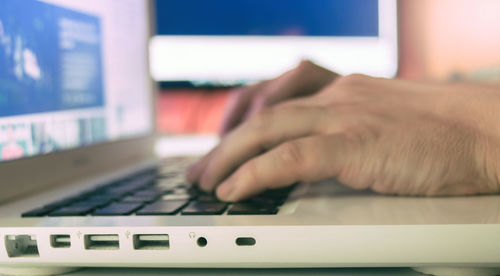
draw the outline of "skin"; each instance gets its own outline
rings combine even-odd
[[[370,189],[379,193],[397,195],[426,196],[452,196],[500,193],[500,126],[497,122],[500,117],[500,86],[480,84],[424,83],[356,75],[341,76],[306,61],[292,70],[275,79],[240,89],[231,105],[222,131],[224,135],[220,144],[187,171],[187,179],[207,191],[216,191],[217,196],[224,201],[238,201],[270,189],[284,187],[300,181],[314,181],[335,177],[342,183],[354,189]]]

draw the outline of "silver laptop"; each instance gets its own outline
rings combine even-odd
[[[0,274],[57,274],[81,267],[294,267],[469,266],[491,267],[500,266],[500,196],[446,198],[396,197],[377,195],[369,191],[353,191],[329,179],[315,184],[301,183],[286,189],[268,191],[243,203],[223,204],[211,195],[203,193],[185,183],[182,170],[193,160],[189,158],[157,159],[154,153],[153,116],[154,86],[149,77],[147,54],[151,28],[149,2],[140,0],[90,0],[84,1],[62,0],[4,0],[0,5],[0,253]]]

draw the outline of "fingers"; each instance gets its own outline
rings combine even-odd
[[[317,92],[337,78],[339,75],[315,64],[309,61],[302,61],[297,67],[272,80],[267,81],[237,90],[235,95],[228,105],[228,112],[224,120],[220,133],[223,135],[233,129],[243,121],[250,118],[264,108],[290,99],[313,94]]]
[[[209,159],[208,163],[198,182],[201,188],[205,190],[211,190],[241,164],[254,156],[263,152],[285,141],[311,135],[318,134],[324,129],[323,125],[326,117],[323,108],[313,107],[296,107],[292,108],[271,109],[261,113],[236,129],[235,131],[226,136],[218,148]]]
[[[267,189],[272,189],[287,186],[300,181],[315,181],[335,176],[339,174],[342,169],[350,149],[346,139],[342,134],[314,136],[295,140],[284,143],[270,151],[252,159],[246,162],[218,187],[216,192],[218,197],[222,200],[232,202],[241,200],[260,193]]]
[[[227,111],[222,123],[220,131],[221,136],[226,134],[241,122],[245,117],[252,102],[254,95],[258,92],[263,90],[268,82],[269,81],[265,81],[249,86],[240,88],[233,91],[227,107]]]
[[[217,149],[217,147],[213,149],[210,152],[204,156],[194,164],[189,167],[187,171],[185,176],[187,181],[191,183],[197,183],[200,177],[200,176],[205,170],[208,164],[208,163],[214,154]]]
[[[337,78],[339,75],[304,59],[296,68],[285,73],[279,77],[269,82],[265,90],[261,91],[255,95],[245,117],[247,119],[261,110],[266,107],[270,107],[282,102],[314,94]]]

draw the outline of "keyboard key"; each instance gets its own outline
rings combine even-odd
[[[270,206],[279,206],[283,204],[286,200],[286,198],[282,199],[257,196],[258,197],[251,198],[244,201],[243,202],[243,203],[247,203],[259,205]]]
[[[198,190],[184,187],[178,187],[172,191],[172,194],[186,194],[190,196],[192,198],[197,197],[200,193]]]
[[[184,200],[188,200],[193,198],[190,195],[186,194],[169,194],[161,197],[161,200],[166,201],[171,201]]]
[[[225,210],[228,204],[224,203],[209,203],[195,202],[191,202],[187,207],[182,210],[182,215],[218,215],[222,214]]]
[[[151,174],[147,174],[133,179],[127,182],[123,185],[122,186],[128,187],[133,189],[134,188],[138,188],[147,186],[153,184],[156,178],[156,176]]]
[[[121,197],[117,195],[103,194],[97,194],[85,199],[88,201],[112,201],[119,198]]]
[[[175,201],[158,201],[144,207],[138,211],[137,210],[136,215],[173,215],[177,213],[180,209],[186,205],[188,201],[182,200],[179,200]]]
[[[279,210],[275,207],[262,205],[247,203],[235,203],[228,211],[227,215],[269,215],[276,214]]]
[[[111,197],[120,197],[124,196],[133,192],[133,191],[127,188],[117,187],[115,188],[113,188],[107,189],[103,191],[103,195],[105,195]]]
[[[167,180],[171,178],[183,177],[179,172],[173,171],[168,171],[164,172],[160,171],[157,176],[158,178],[167,179]]]
[[[101,207],[107,205],[112,201],[110,200],[106,200],[102,199],[104,200],[84,200],[76,202],[70,206],[74,207],[91,207],[95,209],[96,208]]]
[[[64,207],[56,210],[48,214],[50,216],[82,216],[87,214],[91,212],[94,208],[94,206],[71,206]]]
[[[92,213],[92,215],[101,216],[122,215],[128,215],[132,213],[143,205],[142,203],[112,203],[112,204],[103,208],[97,210]]]
[[[157,181],[155,185],[152,187],[160,187],[165,189],[169,189],[172,190],[179,186],[179,182],[175,181],[172,181],[168,179],[166,180],[161,180]]]
[[[189,189],[191,186],[192,185],[184,180],[179,180],[177,181],[176,181],[178,189],[179,188],[185,188]]]
[[[55,209],[54,207],[41,207],[24,213],[20,216],[25,217],[41,217],[46,215]]]
[[[220,201],[215,195],[211,194],[208,194],[204,193],[206,194],[201,194],[197,197],[196,201],[199,202],[220,202]]]
[[[171,193],[168,191],[164,191],[152,189],[150,190],[141,190],[131,194],[131,196],[136,197],[149,197],[154,196],[158,197],[166,193]]]
[[[133,202],[138,203],[151,202],[155,201],[158,197],[157,195],[143,196],[137,196],[131,195],[133,196],[128,196],[120,200],[120,202]]]
[[[70,197],[68,198],[67,198],[53,202],[44,206],[44,207],[48,207],[48,208],[52,207],[53,208],[57,208],[65,206],[73,203],[81,199],[79,198],[81,197]]]

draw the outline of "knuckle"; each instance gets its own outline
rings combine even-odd
[[[258,181],[259,177],[259,172],[258,167],[256,163],[256,161],[250,161],[243,165],[239,171],[238,179],[242,179],[245,181],[240,181],[241,185],[254,185],[259,182]]]
[[[318,66],[311,61],[309,60],[302,60],[297,66],[294,70],[299,72],[301,73],[308,72],[315,69]]]
[[[362,74],[349,74],[351,75],[342,76],[337,79],[334,84],[338,86],[342,86],[351,87],[358,86],[366,82],[370,77],[367,76]]]
[[[293,141],[282,144],[279,148],[277,157],[279,162],[285,166],[289,166],[292,168],[299,168],[300,165],[304,163],[304,156],[302,148],[300,144],[296,141]]]
[[[269,97],[268,93],[261,92],[254,96],[253,103],[254,105],[263,107],[267,105],[269,101]]]
[[[261,110],[254,116],[248,121],[248,126],[252,131],[261,132],[265,132],[272,123],[272,122],[275,112],[272,108],[266,108]]]

